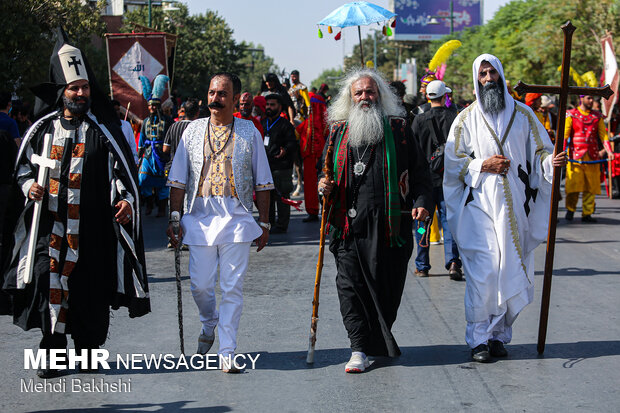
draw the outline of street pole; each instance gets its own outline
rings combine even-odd
[[[454,16],[453,11],[454,13],[453,4],[453,0],[450,0],[450,35],[453,35],[454,27]]]
[[[376,70],[377,66],[377,32],[378,31],[374,30],[374,44],[373,59],[374,67]]]
[[[148,27],[151,27],[152,21],[152,0],[148,0]]]

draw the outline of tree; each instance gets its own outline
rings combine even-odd
[[[179,11],[164,12],[161,8],[152,8],[152,27],[159,30],[178,35],[173,87],[177,90],[180,96],[191,96],[206,99],[210,77],[217,72],[226,71],[240,74],[244,74],[244,68],[240,61],[243,55],[242,47],[235,42],[232,36],[233,32],[224,19],[215,12],[208,10],[205,14],[189,15],[188,9],[186,5],[178,3]],[[126,14],[122,30],[126,32],[133,30],[134,24],[147,25],[148,21],[148,8],[141,8]]]
[[[259,44],[255,45],[251,42],[247,43],[243,41],[240,45],[243,56],[239,61],[239,63],[244,71],[244,73],[241,77],[243,84],[243,90],[251,92],[253,94],[258,94],[260,91],[262,76],[267,73],[277,73],[279,70],[278,66],[274,64],[274,58],[265,55],[263,46]]]
[[[315,79],[311,83],[310,88],[314,87],[318,89],[323,82],[329,86],[329,90],[327,95],[332,96],[336,96],[339,91],[339,81],[343,78],[345,73],[342,68],[334,68],[330,69],[326,69]]]
[[[99,84],[103,87],[108,82],[100,82],[107,78],[107,67],[95,63],[105,57],[103,50],[98,52],[91,45],[92,36],[101,36],[106,28],[100,18],[100,12],[105,5],[105,0],[97,2],[96,6],[85,5],[79,0],[60,0],[52,1],[30,0],[5,0],[0,2],[0,14],[4,19],[2,42],[0,42],[0,59],[4,64],[4,70],[0,71],[0,86],[3,90],[14,91],[17,95],[27,99],[32,99],[32,95],[28,88],[32,86],[49,80],[49,60],[55,41],[53,30],[58,26],[63,26],[73,44],[83,50],[90,62]]]
[[[450,59],[444,80],[454,89],[456,94],[465,99],[473,99],[473,90],[471,66],[475,58],[482,53],[491,53],[499,57],[503,64],[506,77],[514,85],[520,79],[527,83],[548,84],[560,84],[560,74],[557,70],[561,63],[563,42],[563,34],[559,27],[569,19],[578,28],[573,37],[571,65],[578,73],[594,70],[598,77],[602,70],[602,56],[598,38],[606,32],[620,33],[620,6],[616,0],[602,0],[595,2],[580,0],[567,0],[560,2],[549,0],[515,0],[500,8],[494,17],[485,25],[468,29],[457,35],[463,44]],[[616,54],[620,49],[620,38],[615,42]],[[438,47],[445,39],[432,44]]]

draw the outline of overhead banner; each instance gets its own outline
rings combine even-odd
[[[432,1],[420,0],[392,0],[392,10],[397,15],[396,19],[397,23],[394,30],[394,41],[427,41],[440,39],[444,36],[450,34],[450,28],[451,16],[453,19],[453,32],[461,31],[465,28],[483,24],[483,17],[482,0],[436,0]],[[434,18],[439,24],[430,24]]]
[[[613,112],[613,108],[618,99],[618,87],[619,79],[618,66],[612,40],[612,36],[608,34],[601,39],[602,50],[603,54],[604,70],[603,75],[605,84],[609,84],[614,94],[608,99],[602,99],[602,106],[603,112],[606,116],[608,120]]]
[[[110,87],[112,94],[112,98],[118,100],[125,109],[130,104],[130,112],[143,120],[148,114],[147,103],[142,94],[142,83],[139,77],[144,75],[151,83],[158,74],[169,75],[168,64],[169,53],[165,33],[125,33],[121,34],[106,34],[106,43],[108,56]],[[169,86],[163,96],[162,101],[166,100],[169,95]]]

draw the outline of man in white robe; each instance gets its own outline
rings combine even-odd
[[[180,226],[182,230],[177,239],[170,224],[167,231],[174,247],[183,239],[190,252],[189,270],[191,282],[191,291],[198,308],[202,324],[197,353],[206,354],[214,343],[216,326],[218,326],[219,354],[222,359],[233,360],[237,344],[236,339],[242,308],[242,286],[248,263],[251,242],[256,241],[259,251],[266,245],[269,233],[269,206],[270,192],[274,187],[261,135],[252,121],[233,117],[233,111],[240,98],[241,83],[236,75],[221,72],[212,78],[208,93],[208,104],[212,117],[195,120],[185,129],[175,154],[167,184],[171,189],[170,212],[185,210]],[[218,311],[216,307],[215,288],[218,266],[222,297]],[[252,216],[253,202],[251,197],[255,190],[259,217],[258,224]],[[239,372],[235,365],[228,365],[222,370],[226,372]]]
[[[553,157],[553,146],[545,129],[529,107],[513,99],[508,92],[502,66],[498,58],[484,53],[473,62],[473,79],[477,100],[460,114],[452,125],[444,153],[445,168],[443,185],[449,226],[458,245],[467,279],[465,299],[466,341],[472,350],[472,356],[475,361],[484,362],[507,355],[504,344],[511,341],[513,324],[520,311],[533,300],[534,264],[534,249],[544,240],[547,233],[553,167],[565,165],[567,155],[563,152]]]

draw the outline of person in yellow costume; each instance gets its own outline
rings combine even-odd
[[[606,152],[611,160],[614,156],[611,150],[602,114],[597,111],[592,110],[593,96],[580,96],[580,106],[567,112],[565,127],[565,147],[568,151],[570,160],[567,166],[566,181],[566,204],[567,212],[565,217],[567,221],[572,221],[580,193],[583,193],[582,202],[582,222],[593,223],[597,221],[592,216],[595,206],[595,195],[601,194],[600,181],[600,168],[599,163],[590,163],[601,159]],[[599,151],[598,144],[599,138],[605,148]]]

